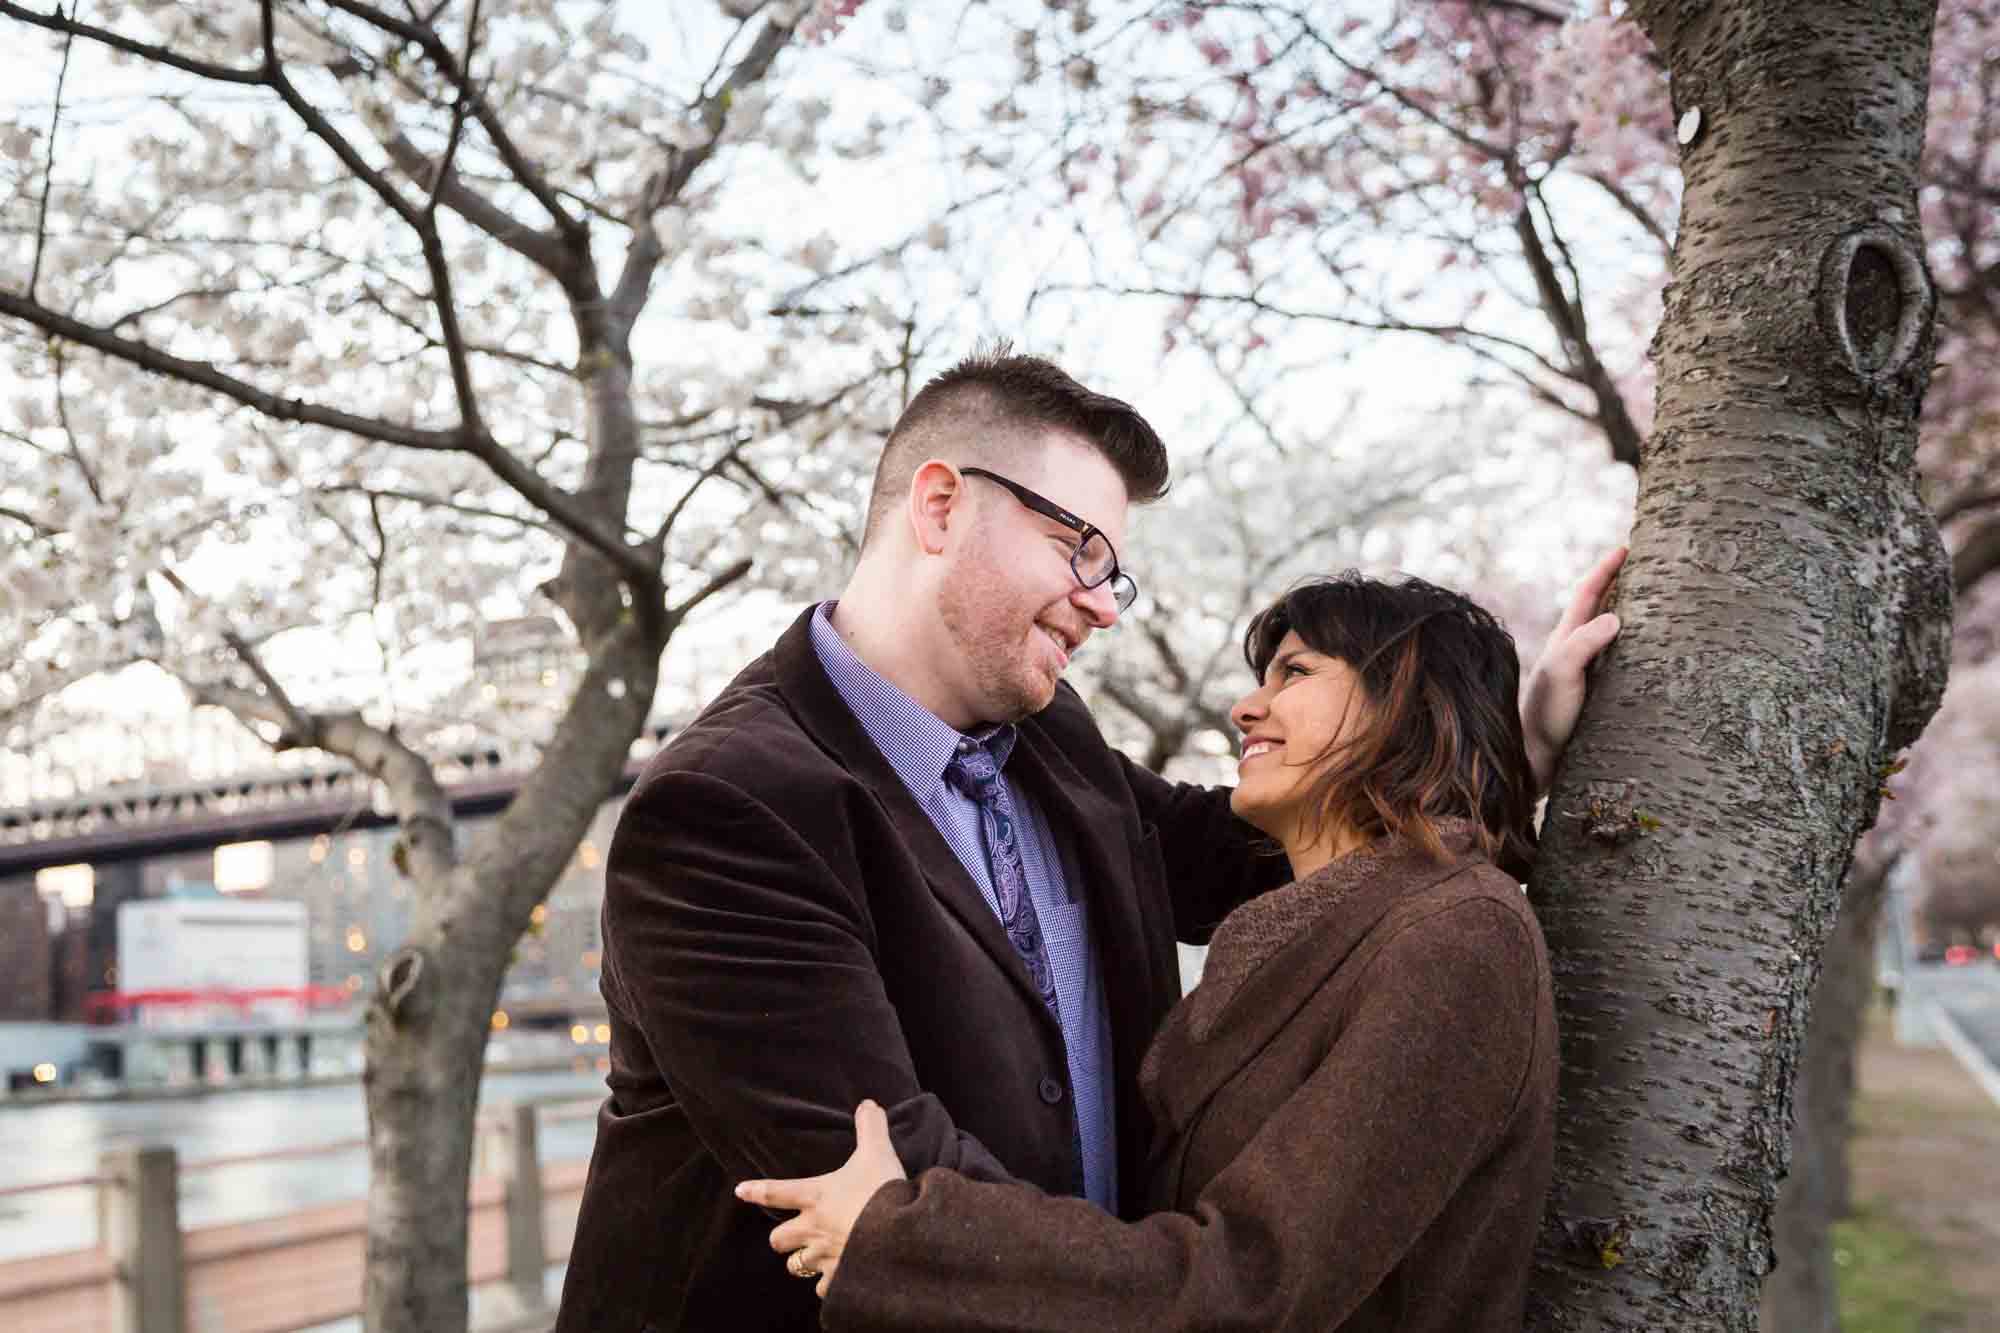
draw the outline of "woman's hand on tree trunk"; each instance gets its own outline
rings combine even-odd
[[[1628,553],[1622,545],[1601,558],[1579,585],[1565,613],[1548,638],[1542,652],[1524,686],[1521,703],[1524,738],[1538,794],[1545,794],[1551,786],[1556,765],[1576,726],[1585,700],[1587,667],[1618,633],[1619,617],[1605,610],[1617,575]]]

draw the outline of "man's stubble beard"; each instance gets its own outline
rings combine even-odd
[[[1025,636],[1032,631],[1033,613],[1016,612],[1014,596],[990,546],[982,541],[966,552],[939,589],[939,614],[948,637],[962,656],[981,701],[1004,715],[982,718],[989,723],[1015,722],[1048,706],[1055,688],[1045,675],[1024,661]],[[1011,624],[1018,614],[1024,623]]]

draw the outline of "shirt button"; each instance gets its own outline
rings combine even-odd
[[[1064,1089],[1062,1083],[1052,1077],[1043,1077],[1040,1081],[1038,1088],[1039,1095],[1046,1104],[1053,1106],[1060,1103],[1064,1094]]]

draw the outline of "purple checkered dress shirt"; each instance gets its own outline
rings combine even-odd
[[[1067,864],[1040,807],[1003,769],[1001,776],[1021,825],[1018,841],[1026,884],[1053,979],[1078,1121],[1085,1197],[1114,1213],[1117,1207],[1116,1150],[1109,1022],[1085,904],[1069,887],[1075,876],[1073,864]],[[1004,919],[982,840],[980,807],[945,780],[945,769],[964,740],[987,741],[993,732],[969,738],[943,722],[856,657],[829,623],[833,602],[818,607],[810,626],[814,649],[831,682],[961,862],[998,918]]]

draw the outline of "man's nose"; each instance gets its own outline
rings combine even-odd
[[[1082,610],[1095,629],[1106,629],[1115,624],[1120,614],[1109,580],[1108,581],[1091,588],[1085,588],[1079,585],[1071,597],[1072,602]]]

